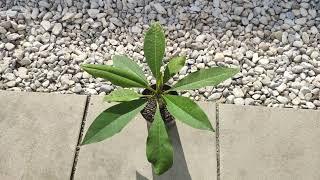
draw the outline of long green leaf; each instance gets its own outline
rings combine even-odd
[[[148,82],[142,70],[143,69],[139,67],[139,65],[132,60],[127,57],[127,56],[116,55],[114,56],[113,57],[113,65],[116,67],[125,69],[135,74],[141,78],[145,83],[149,83]]]
[[[108,102],[116,102],[131,101],[137,99],[138,99],[143,96],[132,90],[128,89],[118,89],[113,91],[109,94],[104,97],[104,100]]]
[[[147,100],[139,99],[127,102],[123,102],[119,104],[113,106],[107,109],[100,114],[93,122],[90,126],[86,134],[82,143],[82,145],[87,144],[98,142],[110,137],[119,132],[124,128],[126,124],[128,124],[130,120],[134,118],[134,117],[138,112],[142,110]]]
[[[166,106],[168,110],[174,117],[182,122],[187,124],[193,127],[198,129],[209,130],[214,131],[214,130],[207,116],[199,106],[189,98],[181,96],[169,95],[163,95],[164,98],[167,106]]]
[[[202,69],[189,75],[185,77],[179,81],[173,86],[171,90],[190,90],[199,88],[207,86],[215,86],[229,78],[233,76],[239,72],[239,69],[234,68],[216,67],[212,67],[214,68],[206,69]]]
[[[144,43],[144,54],[146,58],[147,63],[151,70],[154,76],[157,80],[160,78],[160,69],[162,64],[162,60],[164,56],[165,48],[165,35],[163,30],[160,24],[158,23],[153,23],[150,28],[147,32],[145,36]]]
[[[179,57],[175,57],[171,59],[167,65],[166,70],[165,68],[164,74],[163,83],[165,83],[172,77],[177,73],[178,73],[183,66],[184,66],[186,59],[186,57],[184,56],[177,56]]]
[[[167,133],[166,128],[164,122],[161,118],[160,113],[158,107],[155,114],[155,116],[154,120],[152,123],[149,130],[146,146],[146,152],[148,161],[153,164],[154,170],[157,175],[163,174],[165,172],[169,169],[170,169],[173,163],[173,148],[171,142]]]
[[[81,65],[82,69],[89,73],[90,74],[97,77],[103,78],[110,81],[111,82],[115,85],[121,86],[124,87],[146,87],[149,85],[148,84],[135,74],[127,71],[127,70],[116,67],[109,66],[105,65],[87,64],[83,64],[85,65]]]

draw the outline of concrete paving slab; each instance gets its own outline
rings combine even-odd
[[[259,107],[228,105],[219,105],[220,153],[220,168],[221,180],[279,180],[316,180],[320,179],[320,173],[319,169],[320,165],[320,118],[320,111]]]
[[[85,104],[86,96],[51,94],[28,93],[16,92],[0,91],[0,180],[29,180],[33,179],[60,180],[69,179],[74,159],[74,153],[77,142]]]
[[[145,144],[147,136],[147,125],[144,119],[139,115],[125,127],[122,132],[102,142],[81,147],[75,174],[75,180],[98,180],[102,179],[123,180],[159,180],[163,179],[168,180],[187,180],[191,179],[212,180],[216,179],[216,157],[215,134],[204,131],[196,130],[178,122],[177,128],[172,128],[169,132],[174,145],[175,159],[174,165],[168,172],[161,176],[157,176],[152,173],[152,168],[146,159],[145,148]],[[111,105],[107,103],[102,103],[102,96],[95,96],[91,98],[85,126],[85,132],[98,114]],[[204,103],[202,105],[208,114],[213,125],[215,125],[215,108],[214,104]]]

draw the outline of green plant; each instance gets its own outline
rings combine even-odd
[[[121,56],[117,55],[113,57],[113,66],[104,65],[86,64],[81,66],[85,71],[94,76],[106,79],[116,85],[126,88],[132,87],[145,89],[141,95],[132,90],[128,89],[119,89],[112,92],[103,99],[109,102],[121,102],[102,112],[94,121],[90,126],[82,142],[82,145],[98,142],[110,137],[119,132],[124,128],[137,113],[141,112],[144,118],[151,123],[146,144],[146,153],[148,161],[153,164],[155,173],[159,175],[167,171],[173,165],[173,150],[170,139],[167,133],[166,124],[170,123],[174,118],[195,128],[212,131],[214,130],[208,118],[201,108],[194,102],[186,97],[179,96],[175,91],[196,89],[206,86],[214,86],[238,73],[238,69],[221,67],[215,67],[208,69],[202,69],[187,76],[180,80],[171,87],[165,84],[172,77],[184,66],[186,57],[175,57],[170,60],[165,68],[164,72],[161,71],[162,62],[165,52],[165,34],[159,23],[153,23],[145,35],[144,46],[144,53],[148,65],[156,81],[156,85],[150,85],[141,69],[136,63],[125,56]]]

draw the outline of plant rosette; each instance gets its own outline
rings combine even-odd
[[[148,65],[152,73],[156,80],[156,84],[150,85],[139,65],[126,56],[120,55],[113,56],[113,65],[81,64],[82,69],[95,77],[103,78],[109,81],[115,85],[123,87],[112,92],[104,97],[104,100],[108,102],[117,102],[119,103],[107,109],[97,116],[87,131],[81,145],[85,145],[102,141],[118,133],[140,112],[147,121],[149,125],[149,129],[146,144],[146,153],[148,161],[153,165],[154,172],[159,176],[170,169],[173,163],[173,148],[167,130],[169,126],[175,123],[175,119],[190,126],[195,128],[215,132],[207,116],[204,112],[197,104],[187,97],[179,96],[178,91],[192,90],[207,86],[215,86],[238,73],[239,69],[235,68],[219,67],[214,67],[197,71],[190,74],[171,86],[167,85],[168,80],[178,73],[185,64],[186,57],[180,56],[171,58],[162,72],[161,69],[165,52],[165,35],[160,23],[153,23],[146,33],[144,41],[144,54]],[[128,88],[144,88],[142,95]]]

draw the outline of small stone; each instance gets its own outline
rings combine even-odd
[[[96,18],[98,13],[99,13],[99,9],[88,9],[87,11],[88,15],[92,18]]]
[[[50,82],[51,81],[47,80],[41,84],[43,85],[41,86],[45,87],[45,88],[49,86]]]
[[[201,8],[197,6],[193,5],[190,7],[190,11],[195,12],[200,12],[201,10]]]
[[[261,90],[263,85],[262,84],[260,81],[255,81],[253,84],[253,86],[254,90],[258,91]]]
[[[16,49],[13,54],[13,57],[17,58],[18,60],[22,60],[24,56],[24,52],[25,53],[22,49]]]
[[[254,104],[254,99],[250,98],[245,98],[244,101],[245,106],[246,105],[250,105]]]
[[[295,47],[301,48],[303,46],[303,42],[301,41],[294,41],[293,44],[294,48]]]
[[[0,26],[0,34],[6,34],[7,32],[7,30],[3,27]]]
[[[38,3],[40,7],[43,7],[48,9],[52,6],[46,1],[39,1]]]
[[[287,32],[283,32],[282,35],[282,40],[281,40],[283,44],[287,44],[288,42],[288,33]]]
[[[67,12],[62,18],[61,20],[64,21],[66,21],[74,17],[75,15],[75,13],[69,12]]]
[[[276,88],[276,90],[280,93],[284,91],[287,87],[286,84],[282,83],[281,85]]]
[[[51,37],[49,33],[47,32],[45,33],[41,36],[42,43],[43,42],[44,43],[48,43],[49,42]]]
[[[238,16],[240,16],[244,9],[244,7],[240,6],[239,7],[235,7],[234,10],[234,14]]]
[[[137,26],[133,26],[131,30],[132,33],[137,34],[141,34],[142,30],[141,28]]]
[[[300,92],[303,96],[309,93],[311,93],[311,91],[307,86],[306,88],[305,86],[301,88],[299,94]]]
[[[280,103],[285,104],[287,104],[289,100],[287,100],[289,99],[283,96],[278,96],[277,99]]]
[[[39,13],[39,9],[37,8],[33,8],[32,10],[31,17],[32,19],[36,19],[38,17]]]
[[[282,37],[283,33],[282,31],[277,31],[274,33],[274,37],[280,41],[282,41]]]
[[[310,33],[313,34],[318,34],[318,30],[317,27],[313,26],[310,28]]]
[[[258,64],[265,65],[269,63],[269,60],[265,58],[266,59],[260,59],[258,62],[260,63]]]
[[[6,43],[5,46],[5,48],[9,51],[13,50],[15,47],[15,45],[11,43]]]
[[[225,58],[223,53],[216,53],[214,57],[214,60],[217,61],[224,61],[224,57]]]
[[[55,24],[52,29],[52,33],[55,35],[59,35],[62,31],[62,24],[60,23],[55,23]]]
[[[90,46],[93,51],[94,49],[94,51],[98,49],[98,45],[94,43],[92,44],[90,45],[92,46]]]
[[[259,19],[260,22],[265,25],[268,25],[268,21],[269,21],[267,17],[265,16],[261,16]]]
[[[16,33],[11,33],[13,34],[9,34],[7,37],[8,40],[10,41],[14,41],[20,38],[21,36],[20,35]]]
[[[250,50],[246,52],[246,57],[250,59],[253,57],[254,52]]]
[[[259,74],[261,74],[265,71],[264,68],[263,68],[259,66],[258,66],[254,68],[254,71]]]
[[[119,27],[122,27],[123,25],[123,23],[121,22],[122,21],[117,18],[113,17],[108,20],[113,23],[115,25]]]
[[[232,92],[233,92],[233,93],[236,98],[243,97],[244,97],[244,93],[243,92],[240,88],[236,87],[237,88],[234,88]]]
[[[200,42],[201,43],[205,41],[206,37],[206,35],[200,35],[196,37],[196,42]]]
[[[43,17],[42,19],[44,20],[48,20],[52,18],[53,17],[53,13],[51,12],[47,12]]]
[[[297,97],[292,100],[292,104],[297,105],[298,105],[302,102],[301,101],[299,97]]]
[[[189,67],[186,66],[182,67],[179,73],[181,75],[186,75],[187,73],[188,68]]]
[[[153,5],[156,11],[160,14],[166,14],[167,13],[164,7],[159,3],[154,3]]]
[[[254,94],[252,97],[253,99],[257,100],[262,96],[259,94]]]
[[[303,66],[299,65],[297,65],[293,67],[292,70],[293,73],[299,73],[303,72],[303,68],[304,70]]]
[[[49,21],[45,20],[44,20],[39,24],[46,30],[44,31],[48,31],[51,27],[51,23]]]
[[[311,102],[306,102],[306,105],[308,109],[315,109],[316,106]]]
[[[262,42],[259,44],[259,48],[263,50],[263,51],[267,51],[269,48],[269,44],[265,43],[266,42]]]
[[[310,56],[312,59],[317,59],[319,56],[320,55],[318,51],[313,51]]]
[[[103,85],[100,87],[100,91],[108,93],[112,91],[114,89],[113,86],[109,85]]]
[[[23,79],[27,79],[30,77],[26,74],[28,73],[28,69],[24,67],[20,67],[19,69],[18,67],[18,76]]]
[[[14,81],[10,81],[5,84],[9,87],[14,87],[16,84],[16,82]]]
[[[234,100],[234,104],[237,105],[244,105],[244,103],[245,103],[243,98],[235,98]]]
[[[105,28],[101,33],[101,35],[107,37],[109,33],[108,30],[108,28]]]
[[[314,100],[313,103],[315,105],[318,107],[320,107],[320,100]]]
[[[74,88],[73,87],[73,92],[78,93],[82,92],[82,88],[81,84],[76,84]]]
[[[285,79],[291,81],[289,80],[293,80],[295,77],[295,75],[290,72],[286,71],[285,70],[284,74],[283,74]]]
[[[6,15],[11,18],[15,18],[17,16],[18,12],[13,10],[10,10],[10,9],[6,11]]]
[[[296,24],[301,25],[305,25],[307,21],[307,19],[303,17],[303,18],[296,19],[295,22]]]
[[[258,53],[253,53],[252,57],[252,61],[255,63],[258,62],[259,58],[259,57]]]
[[[305,32],[303,32],[302,35],[302,39],[305,44],[308,44],[310,42],[309,35]]]
[[[197,66],[197,68],[201,69],[205,68],[205,64],[203,63],[199,63],[195,66]]]
[[[90,88],[86,89],[86,91],[88,94],[95,95],[97,94],[97,91],[94,89],[88,89]]]
[[[8,73],[6,74],[5,75],[7,80],[12,81],[16,79],[15,75],[12,73]]]
[[[300,14],[305,17],[306,16],[308,16],[308,11],[304,8],[300,8]]]
[[[19,64],[23,66],[31,64],[31,60],[27,57],[25,58],[21,59],[23,60],[18,61]]]
[[[215,100],[220,99],[220,98],[222,95],[222,93],[214,93],[208,97],[208,100]]]

